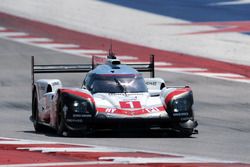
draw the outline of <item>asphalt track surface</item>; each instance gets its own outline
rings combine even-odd
[[[250,163],[250,104],[250,84],[209,78],[197,76],[166,72],[157,72],[157,76],[162,77],[166,80],[168,85],[190,85],[194,92],[195,104],[194,108],[196,118],[199,123],[198,129],[200,133],[190,138],[180,138],[166,134],[146,133],[99,133],[85,137],[59,137],[53,134],[53,131],[43,134],[35,134],[32,124],[29,120],[31,112],[31,82],[30,57],[36,55],[36,61],[42,64],[59,63],[69,63],[90,62],[90,59],[74,56],[45,49],[18,43],[0,38],[0,132],[0,136],[6,137],[47,141],[54,141],[72,143],[90,144],[104,146],[112,146],[152,151],[185,155],[192,155],[223,160],[236,161]],[[159,10],[159,6],[154,8],[150,5],[153,1],[147,0],[144,6],[139,5],[134,1],[120,0],[122,1],[104,0],[104,1],[165,16],[169,16],[197,22],[249,20],[249,6],[226,6],[217,7],[219,14],[214,14],[214,8],[204,8],[202,3],[215,2],[210,0],[199,1],[202,4],[199,6],[193,6],[191,2],[197,3],[198,1],[190,1],[187,9],[186,1],[161,1],[162,6],[169,6],[168,10],[163,9]],[[40,78],[61,78],[65,86],[75,86],[80,87],[84,74],[66,74],[64,75],[45,75]],[[183,12],[179,12],[172,6],[180,6]],[[227,8],[233,14],[224,13],[223,9]]]
[[[250,95],[249,84],[215,79],[190,75],[165,72],[157,72],[157,76],[162,77],[166,80],[168,85],[191,85],[194,92],[195,103],[194,110],[199,124],[198,128],[199,134],[189,138],[180,138],[171,136],[166,133],[162,135],[149,133],[145,134],[141,133],[137,134],[129,133],[99,133],[85,137],[59,137],[50,132],[43,134],[35,134],[32,124],[29,120],[31,112],[31,82],[30,57],[36,54],[36,61],[42,64],[55,63],[69,63],[90,62],[90,59],[70,55],[18,43],[3,39],[0,39],[0,51],[1,55],[0,68],[0,83],[1,87],[0,92],[0,111],[1,115],[0,120],[1,124],[0,129],[0,136],[6,137],[38,140],[100,145],[101,146],[112,146],[160,152],[199,156],[224,160],[229,160],[250,163],[250,114],[249,116],[250,109],[249,104]],[[84,75],[82,74],[64,74],[66,75],[38,76],[44,78],[61,78],[65,86],[80,86]]]

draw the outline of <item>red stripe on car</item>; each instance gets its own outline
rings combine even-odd
[[[89,94],[79,91],[67,89],[61,89],[61,92],[63,92],[75,95],[83,98],[88,100],[93,103],[95,103],[94,98]]]
[[[178,89],[172,92],[168,95],[167,95],[165,99],[165,103],[168,104],[168,102],[169,102],[174,98],[172,97],[188,92],[192,90],[189,88],[181,88],[183,89]]]

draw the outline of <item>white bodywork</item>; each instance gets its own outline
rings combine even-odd
[[[94,99],[96,107],[96,117],[99,118],[103,117],[108,118],[164,118],[169,117],[163,105],[162,97],[160,98],[161,89],[162,84],[165,84],[163,79],[159,78],[145,78],[145,81],[148,88],[148,92],[140,93],[97,93],[92,95]],[[35,81],[35,85],[38,96],[38,104],[39,116],[40,120],[48,124],[53,127],[57,126],[56,125],[57,107],[57,101],[58,97],[57,90],[63,88],[60,80],[54,79],[44,79]],[[74,90],[85,93],[91,95],[91,93],[85,88],[80,89],[78,88],[68,88],[66,89]]]

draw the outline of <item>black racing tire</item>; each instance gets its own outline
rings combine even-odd
[[[176,129],[181,137],[189,137],[193,134],[197,134],[195,133],[195,129],[198,125],[198,122],[193,120],[189,120],[185,121],[183,123],[183,121],[178,123],[178,126],[177,124]]]
[[[43,132],[44,130],[44,125],[40,124],[39,121],[39,117],[38,102],[36,89],[34,89],[32,95],[32,119],[34,128],[37,133]]]
[[[166,87],[164,83],[162,83],[160,87],[160,91],[161,90]]]
[[[56,127],[57,133],[57,134],[61,136],[66,136],[64,135],[65,131],[67,134],[67,129],[65,123],[65,121],[64,112],[62,111],[64,103],[63,105],[63,101],[61,97],[58,98],[57,107],[57,118],[56,122],[57,128]]]
[[[188,129],[182,128],[184,129],[180,129],[179,135],[182,137],[187,138],[192,136],[194,129],[193,128],[189,129]]]

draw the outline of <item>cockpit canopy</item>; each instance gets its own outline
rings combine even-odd
[[[97,93],[135,93],[148,92],[147,87],[143,78],[141,74],[97,74],[93,73],[88,75],[85,79],[84,84],[87,88],[92,94]]]

